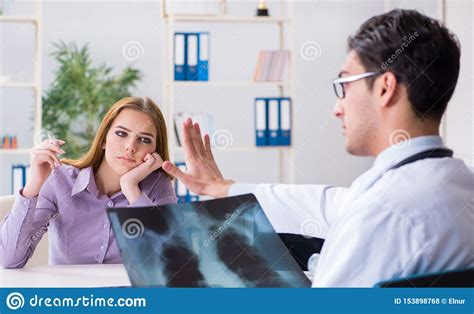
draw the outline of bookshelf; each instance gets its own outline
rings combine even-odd
[[[18,16],[0,15],[0,23],[5,24],[32,24],[34,28],[35,51],[34,54],[34,80],[29,82],[25,82],[13,80],[0,81],[0,89],[12,88],[19,89],[32,89],[34,92],[34,104],[33,129],[32,138],[34,143],[35,134],[39,134],[42,127],[42,123],[41,119],[42,115],[42,98],[41,71],[42,49],[42,35],[41,12],[41,0],[34,0],[34,14],[31,16]],[[4,156],[13,156],[13,162],[24,160],[29,154],[31,148],[21,147],[21,143],[19,143],[21,148],[13,149],[0,149],[0,155],[1,167],[5,170],[7,166],[3,161],[1,157]],[[6,194],[10,194],[10,186],[4,187],[3,184],[0,191],[0,195]],[[4,171],[8,174],[9,179],[8,182],[11,182],[10,173],[11,162],[8,162],[8,171]],[[5,108],[0,108],[1,111]],[[0,104],[3,106],[7,104]]]
[[[30,82],[23,82],[11,80],[4,81],[0,81],[0,88],[9,88],[32,89],[35,94],[34,98],[35,102],[35,109],[33,118],[34,122],[33,132],[32,136],[34,141],[35,134],[38,134],[41,130],[41,117],[42,113],[41,90],[41,12],[41,0],[34,0],[35,11],[34,16],[16,16],[0,15],[0,23],[27,24],[34,24],[35,32],[34,76],[34,81]],[[0,155],[25,155],[29,154],[31,148],[19,148],[15,149],[0,149]]]
[[[179,87],[180,86],[188,86],[193,87],[191,86],[202,87],[208,86],[215,87],[287,87],[290,85],[286,82],[267,82],[261,81],[257,82],[249,81],[173,81],[166,81],[165,84],[167,85],[171,85]]]
[[[200,87],[206,92],[205,87],[224,87],[229,88],[231,92],[237,92],[243,88],[251,88],[257,90],[262,87],[275,87],[278,92],[273,95],[277,97],[289,97],[293,99],[292,109],[294,106],[294,59],[295,55],[293,33],[294,35],[293,4],[290,0],[279,0],[280,12],[280,17],[233,16],[223,12],[219,15],[174,15],[171,0],[161,0],[161,15],[163,43],[162,45],[163,71],[162,75],[163,79],[162,87],[163,97],[162,102],[167,122],[168,128],[173,131],[175,108],[175,91],[176,87],[184,88]],[[174,81],[174,34],[182,23],[192,23],[206,25],[211,25],[215,23],[230,23],[239,24],[243,23],[262,24],[274,24],[278,33],[278,49],[290,50],[290,56],[287,81],[253,82],[250,77],[248,81],[214,81],[211,76],[210,81]],[[260,147],[248,145],[235,145],[225,148],[214,148],[214,152],[247,152],[251,153],[273,151],[278,154],[279,167],[278,177],[280,183],[295,183],[295,152],[293,139],[292,146],[278,146]],[[178,146],[175,133],[170,131],[170,153],[172,160],[176,154],[184,152],[182,147]],[[292,134],[294,138],[295,133],[294,112],[291,119]],[[254,60],[249,60],[254,63],[257,59],[257,54]],[[214,116],[215,121],[220,118],[218,116]],[[211,67],[220,66],[213,63]],[[248,105],[253,107],[253,101]]]
[[[208,16],[180,15],[171,15],[173,14],[163,17],[165,22],[193,22],[216,23],[290,23],[292,19],[286,18],[259,17],[245,17],[224,15],[222,16]]]

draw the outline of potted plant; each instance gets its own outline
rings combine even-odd
[[[125,68],[121,73],[114,75],[111,68],[104,63],[94,66],[90,57],[88,46],[86,45],[79,49],[74,43],[67,44],[63,42],[54,43],[56,49],[52,54],[59,64],[55,79],[42,97],[43,106],[42,119],[43,128],[55,137],[66,141],[65,148],[67,158],[77,158],[88,150],[95,135],[97,127],[110,106],[118,100],[129,95],[131,90],[142,77],[139,70],[129,67]]]

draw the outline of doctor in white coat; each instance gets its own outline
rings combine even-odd
[[[346,150],[351,154],[359,156],[376,156],[373,167],[356,179],[349,188],[322,185],[249,184],[239,183],[224,178],[214,160],[208,134],[202,139],[199,125],[189,120],[184,123],[184,145],[187,173],[181,172],[172,162],[164,162],[163,169],[180,180],[193,192],[218,198],[247,193],[254,193],[277,232],[302,234],[309,223],[316,232],[308,235],[326,239],[314,270],[313,287],[357,286],[372,286],[380,281],[417,274],[472,267],[474,262],[474,175],[460,159],[451,158],[452,152],[445,148],[439,133],[440,121],[455,88],[459,72],[460,48],[455,36],[438,22],[415,11],[395,10],[369,19],[348,41],[348,54],[339,76],[333,83],[337,98],[334,113],[342,122]]]

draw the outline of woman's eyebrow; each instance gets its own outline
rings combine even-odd
[[[118,125],[120,126],[115,126],[118,128],[123,129],[127,131],[131,132],[131,130],[125,127]]]
[[[154,135],[150,133],[142,132],[137,132],[141,135],[147,135],[154,138]]]
[[[138,134],[142,135],[146,135],[151,137],[154,138],[154,135],[150,133],[142,132],[138,132]],[[129,132],[131,132],[131,130],[123,126],[119,126],[121,125],[115,127],[118,128],[123,129]]]

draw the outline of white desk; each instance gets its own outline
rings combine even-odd
[[[129,286],[131,285],[126,272],[124,265],[120,264],[99,264],[95,265],[71,265],[39,266],[27,267],[20,269],[4,269],[0,268],[0,287],[102,287]]]
[[[98,264],[94,265],[65,265],[43,266],[35,266],[18,269],[4,269],[0,267],[0,287],[104,287],[131,286],[127,273],[123,264]],[[310,272],[305,272],[309,279],[312,279]]]

